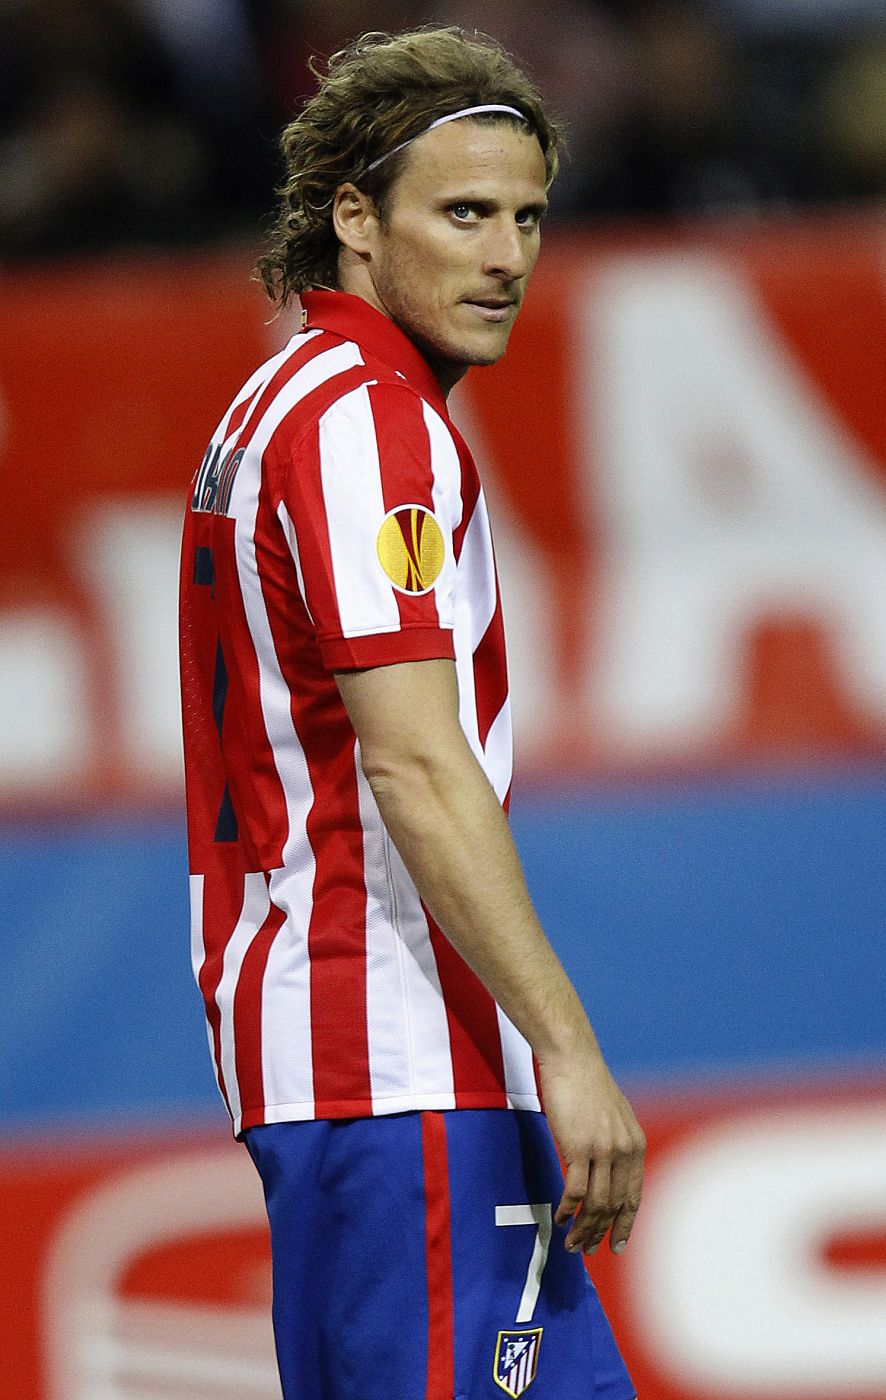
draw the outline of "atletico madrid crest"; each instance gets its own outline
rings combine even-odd
[[[493,1369],[494,1382],[510,1396],[517,1397],[523,1394],[535,1377],[537,1369],[542,1327],[526,1331],[499,1331]]]

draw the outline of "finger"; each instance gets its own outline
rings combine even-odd
[[[613,1222],[610,1233],[610,1250],[616,1254],[622,1254],[627,1246],[640,1205],[639,1199],[633,1199],[625,1203],[620,1209]]]
[[[642,1194],[643,1176],[643,1149],[639,1148],[628,1164],[625,1186],[621,1194],[616,1217],[613,1223],[610,1238],[610,1247],[613,1252],[619,1254],[626,1248],[639,1208]]]
[[[611,1162],[609,1156],[602,1156],[594,1160],[585,1197],[566,1242],[568,1249],[585,1248],[589,1250],[596,1248],[609,1226],[616,1212],[610,1205]]]
[[[609,1204],[615,1214],[620,1209],[626,1197],[631,1179],[632,1161],[630,1144],[620,1150],[613,1159],[610,1176],[609,1197]]]
[[[600,1156],[594,1160],[589,1181],[589,1188],[585,1203],[591,1212],[598,1214],[604,1214],[610,1210],[610,1200],[613,1172],[613,1160],[608,1154]]]
[[[604,1214],[597,1214],[587,1220],[574,1236],[567,1238],[567,1248],[572,1252],[582,1251],[587,1254],[592,1254],[596,1252],[610,1227],[614,1218],[614,1212],[607,1208]]]
[[[588,1191],[589,1173],[590,1164],[586,1158],[568,1164],[563,1194],[554,1217],[556,1225],[568,1224],[581,1205]]]

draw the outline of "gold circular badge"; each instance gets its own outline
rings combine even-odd
[[[382,523],[377,538],[377,555],[384,573],[397,590],[410,595],[426,594],[434,586],[443,568],[445,557],[445,544],[442,532],[433,514],[423,506],[407,505],[390,510]]]

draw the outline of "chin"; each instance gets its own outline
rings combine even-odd
[[[502,358],[506,351],[510,334],[510,326],[507,333],[493,336],[472,338],[470,341],[455,348],[453,358],[458,358],[463,363],[476,366],[492,365]]]
[[[433,338],[413,334],[414,341],[432,364],[447,365],[461,367],[462,374],[470,367],[491,366],[499,361],[503,356],[507,347],[507,336],[502,340],[490,340],[484,343],[473,340],[466,342],[455,339]]]
[[[490,350],[484,352],[479,350],[469,358],[465,358],[463,362],[472,367],[487,367],[496,364],[504,355],[506,347],[502,347],[494,351]]]
[[[467,362],[475,366],[489,366],[498,362],[505,354],[507,347],[507,338],[503,341],[489,346],[478,347]]]

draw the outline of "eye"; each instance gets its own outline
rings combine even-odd
[[[449,207],[449,212],[456,221],[460,223],[472,223],[477,221],[480,216],[480,212],[477,206],[466,202],[460,202]]]
[[[516,222],[522,228],[532,229],[537,227],[541,224],[542,212],[536,209],[525,209],[519,211],[516,215]]]

